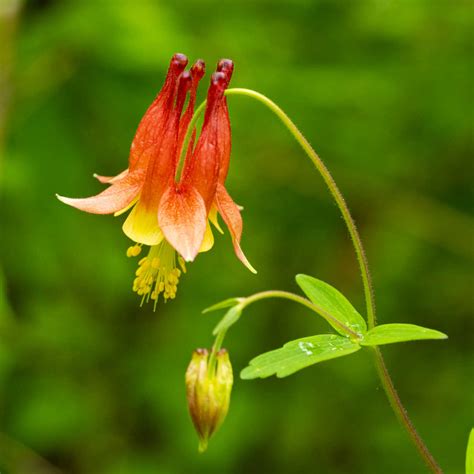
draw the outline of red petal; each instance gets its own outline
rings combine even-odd
[[[190,74],[185,72],[180,76],[176,98],[176,104],[170,114],[163,134],[160,141],[155,148],[154,153],[150,160],[146,169],[146,174],[140,200],[147,212],[152,212],[156,218],[158,212],[159,204],[163,194],[170,184],[174,183],[174,179],[176,172],[176,152],[179,128],[179,121],[181,113],[191,81]]]
[[[113,184],[101,193],[95,196],[87,198],[69,198],[57,195],[58,199],[66,204],[86,212],[97,214],[111,214],[121,210],[128,206],[139,193],[143,184],[144,172],[138,173],[131,173]]]
[[[204,201],[196,189],[192,187],[187,187],[178,189],[174,186],[170,186],[164,193],[160,203],[158,214],[158,219],[159,225],[165,237],[169,242],[183,257],[187,261],[193,261],[200,249],[205,234],[207,217],[206,208]]]
[[[237,256],[241,261],[251,272],[256,273],[256,271],[249,262],[243,252],[240,246],[243,224],[239,209],[230,196],[223,185],[219,183],[217,189],[215,198],[218,209],[231,234],[235,252]]]

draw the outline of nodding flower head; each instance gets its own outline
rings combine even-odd
[[[130,149],[128,168],[114,177],[94,175],[100,182],[110,186],[96,196],[76,199],[57,196],[62,202],[90,213],[120,215],[131,210],[123,225],[123,231],[135,243],[126,251],[129,257],[139,256],[143,246],[150,246],[148,254],[140,260],[133,287],[143,302],[151,300],[156,303],[162,294],[165,300],[175,298],[179,278],[186,269],[185,262],[193,261],[197,254],[211,249],[214,241],[210,223],[221,233],[217,213],[221,215],[229,229],[236,255],[251,271],[255,272],[241,250],[242,221],[239,208],[230,197],[224,186],[229,166],[231,147],[231,128],[225,93],[233,72],[233,61],[225,59],[218,62],[217,69],[211,76],[203,125],[196,141],[197,130],[193,126],[180,178],[176,177],[183,145],[193,116],[198,86],[205,73],[205,62],[199,59],[185,72],[188,61],[184,54],[175,54],[171,59],[164,85],[140,121]]]

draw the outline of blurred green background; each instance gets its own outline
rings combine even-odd
[[[183,379],[193,348],[209,346],[218,314],[201,315],[201,309],[219,300],[272,288],[298,291],[293,275],[308,272],[340,288],[363,311],[363,296],[359,274],[346,229],[321,180],[289,134],[266,109],[246,98],[229,98],[233,128],[233,157],[227,186],[237,202],[245,206],[243,248],[259,273],[254,277],[235,258],[228,235],[219,237],[212,252],[199,256],[179,285],[178,298],[152,312],[152,306],[141,308],[131,287],[137,260],[124,256],[129,243],[120,228],[123,219],[85,214],[59,203],[53,195],[88,196],[102,189],[91,173],[114,174],[126,167],[129,147],[139,120],[161,86],[171,54],[180,52],[207,60],[209,73],[220,57],[231,57],[236,65],[232,86],[253,88],[273,98],[294,119],[333,172],[352,209],[367,249],[375,284],[379,322],[409,322],[439,329],[449,335],[448,341],[392,345],[383,350],[401,396],[422,436],[447,473],[462,473],[465,447],[473,419],[473,222],[470,217],[473,138],[473,72],[472,3],[460,0],[261,1],[45,0],[26,1],[0,0],[1,285],[0,320],[0,470],[1,474],[71,473],[75,474],[288,473],[422,473],[426,470],[391,412],[366,351],[308,369],[283,380],[236,381],[229,416],[205,455],[197,454],[197,440],[187,413]],[[236,374],[256,355],[292,339],[328,331],[328,326],[304,309],[283,301],[270,301],[252,306],[226,339]]]

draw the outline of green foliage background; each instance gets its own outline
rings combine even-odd
[[[310,273],[338,287],[363,311],[361,281],[345,227],[319,176],[286,131],[269,112],[247,98],[229,98],[234,137],[228,189],[245,210],[244,249],[259,273],[254,277],[234,257],[228,235],[219,237],[212,252],[199,256],[180,285],[177,299],[153,312],[151,307],[140,308],[131,288],[136,262],[124,256],[128,243],[120,228],[122,218],[88,215],[62,205],[53,195],[88,196],[101,190],[91,173],[113,174],[124,168],[137,123],[161,86],[170,56],[177,51],[207,60],[209,73],[219,57],[231,57],[237,64],[232,86],[253,88],[273,98],[298,124],[334,174],[353,211],[366,247],[374,278],[380,323],[408,322],[438,329],[450,335],[448,340],[394,345],[383,349],[397,387],[420,432],[447,473],[462,473],[465,444],[474,419],[472,290],[473,222],[469,216],[473,118],[472,5],[464,0],[280,0],[268,1],[38,0],[26,2],[16,16],[14,0],[0,0],[0,47],[1,209],[0,415],[0,471],[4,474],[56,473],[39,456],[64,472],[82,474],[307,473],[424,473],[424,467],[389,409],[367,351],[307,369],[288,378],[236,382],[229,416],[205,455],[200,455],[185,404],[183,375],[194,347],[209,346],[217,314],[200,315],[201,309],[221,299],[273,288],[296,290],[295,273]],[[245,313],[226,341],[237,374],[253,356],[296,338],[329,331],[327,324],[290,302],[276,301],[257,304]]]

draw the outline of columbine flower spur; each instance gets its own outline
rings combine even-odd
[[[177,177],[180,156],[193,115],[198,85],[205,72],[204,62],[200,59],[186,72],[187,57],[176,53],[171,60],[166,79],[162,89],[146,112],[139,125],[131,146],[128,169],[113,177],[94,175],[100,182],[110,186],[94,197],[76,199],[57,196],[62,202],[88,213],[120,215],[132,209],[123,225],[123,231],[135,244],[128,248],[126,256],[135,257],[141,253],[143,245],[150,246],[148,255],[140,259],[132,289],[145,301],[153,300],[156,304],[161,293],[166,300],[175,298],[180,275],[187,270],[184,262],[192,262],[198,253],[210,250],[215,242],[210,222],[222,233],[216,216],[219,212],[229,230],[236,255],[251,271],[255,272],[241,250],[242,220],[239,209],[223,186],[228,172],[231,149],[231,130],[227,103],[224,93],[228,86],[233,72],[233,62],[226,59],[219,61],[216,72],[212,74],[201,133],[196,142],[196,131],[193,125],[181,174]],[[188,104],[184,106],[189,94]]]

